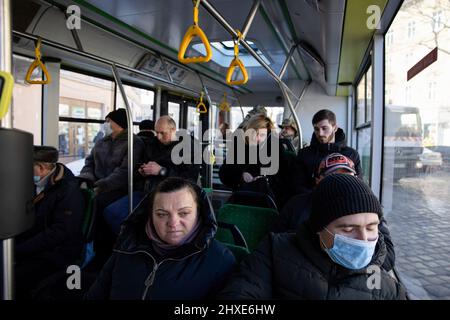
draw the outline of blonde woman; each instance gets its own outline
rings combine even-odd
[[[238,143],[234,139],[226,146],[229,148],[234,148],[234,159],[227,159],[228,163],[223,164],[219,171],[219,176],[223,184],[234,190],[245,190],[265,193],[273,197],[279,208],[291,197],[288,174],[293,159],[288,158],[283,149],[279,146],[273,150],[271,141],[272,135],[276,135],[274,128],[274,124],[270,118],[263,114],[257,114],[249,118],[244,128],[245,132],[237,135],[237,139],[244,139],[245,143],[242,151],[238,146],[243,143]],[[274,174],[268,175],[263,175],[261,169],[273,165],[272,161],[279,161],[275,165],[278,169]],[[261,160],[261,155],[268,156],[271,160],[270,164]],[[277,156],[274,156],[273,152],[278,152]],[[256,163],[251,160],[256,159]],[[241,159],[245,161],[237,161]]]

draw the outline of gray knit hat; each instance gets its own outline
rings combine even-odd
[[[312,211],[309,220],[309,224],[313,232],[318,232],[324,229],[328,224],[337,219],[344,216],[360,213],[376,213],[380,218],[383,214],[381,204],[367,184],[359,178],[351,175],[335,173],[324,178],[313,192],[312,197]]]

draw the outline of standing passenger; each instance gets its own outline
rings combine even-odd
[[[351,148],[346,145],[346,139],[344,131],[338,127],[335,114],[331,110],[324,109],[319,111],[313,116],[312,123],[314,128],[314,132],[312,136],[310,146],[299,150],[296,161],[295,193],[300,194],[310,191],[314,185],[314,175],[317,170],[322,159],[332,153],[339,153],[344,155],[349,158],[354,162],[355,166],[356,175],[361,177],[362,173],[359,155],[357,151]]]
[[[108,299],[185,300],[210,298],[221,289],[235,264],[235,260],[231,252],[214,238],[217,226],[212,208],[207,196],[199,187],[188,181],[180,178],[168,178],[158,185],[147,201],[140,206],[126,222],[112,256],[104,267],[96,281],[87,293],[86,298],[91,300]]]

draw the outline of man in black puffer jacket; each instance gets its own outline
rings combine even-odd
[[[386,257],[386,247],[383,235],[378,232],[378,224],[382,214],[381,205],[368,186],[356,177],[344,174],[334,174],[325,178],[314,191],[312,203],[312,213],[308,221],[301,225],[295,233],[270,234],[251,255],[241,262],[239,271],[235,273],[219,296],[222,299],[313,299],[317,300],[340,299],[376,300],[393,299],[406,299],[406,292],[401,284],[384,270],[382,266]]]
[[[360,160],[358,152],[354,149],[346,145],[346,137],[344,131],[338,127],[335,114],[331,110],[324,109],[319,111],[313,116],[312,123],[314,128],[314,132],[312,136],[310,146],[299,150],[297,157],[295,169],[295,184],[294,189],[295,194],[301,194],[312,190],[314,186],[314,174],[317,170],[321,160],[331,153],[340,153],[351,159],[355,165],[356,175],[362,178],[362,172]]]
[[[35,146],[33,154],[34,160],[34,173],[37,195],[33,201],[35,208],[35,223],[31,229],[16,237],[16,246],[15,250],[16,260],[15,268],[17,281],[16,286],[17,298],[29,298],[29,292],[37,283],[58,270],[65,270],[70,264],[75,264],[80,257],[83,244],[82,240],[81,227],[84,208],[84,199],[75,177],[70,170],[61,163],[57,163],[58,157],[58,152],[54,147],[40,146]]]

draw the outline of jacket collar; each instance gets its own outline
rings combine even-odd
[[[320,270],[323,275],[327,278],[332,277],[336,279],[342,278],[354,274],[366,274],[367,267],[357,270],[351,270],[343,267],[333,262],[326,253],[320,246],[319,237],[310,230],[307,221],[299,226],[296,233],[297,243],[301,251],[316,268]],[[386,245],[385,244],[383,234],[379,232],[379,237],[375,251],[371,261],[368,266],[373,265],[382,266],[386,257],[387,253]]]
[[[67,173],[67,170],[65,170],[65,166],[59,163],[57,163],[55,168],[54,170],[47,179],[46,185],[45,186],[42,192],[41,192],[33,199],[33,203],[36,203],[40,201],[44,198],[45,193],[47,192],[60,182],[64,177]]]

